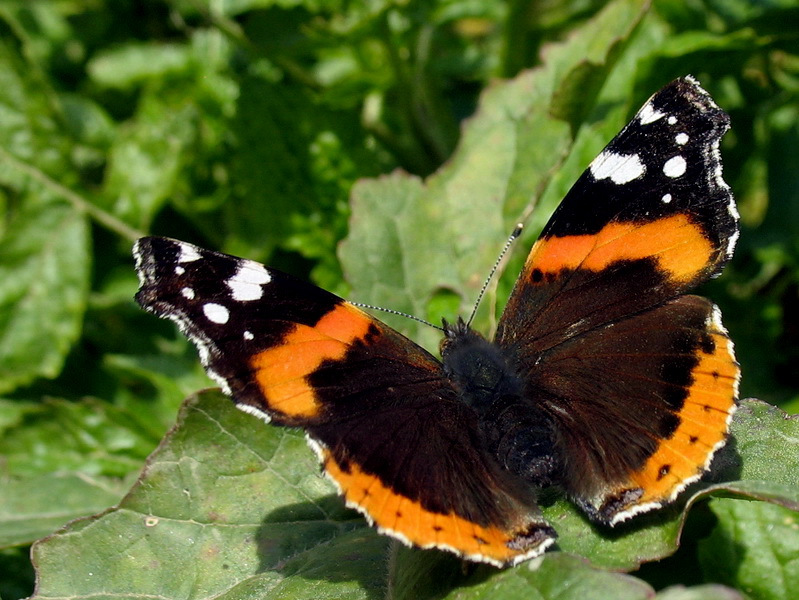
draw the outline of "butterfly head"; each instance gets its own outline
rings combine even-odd
[[[496,398],[509,396],[518,397],[522,394],[522,385],[505,352],[497,346],[470,328],[460,317],[455,323],[451,324],[444,320],[443,325],[445,335],[440,347],[445,374],[459,391],[462,400],[481,414],[488,410]]]

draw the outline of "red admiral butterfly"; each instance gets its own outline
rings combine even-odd
[[[206,370],[241,409],[279,425],[303,428],[325,471],[346,499],[381,531],[414,546],[444,548],[470,560],[508,566],[542,553],[557,537],[536,506],[535,489],[558,485],[593,521],[610,526],[673,501],[688,484],[700,478],[725,439],[736,404],[739,369],[717,308],[709,300],[684,293],[719,273],[732,254],[738,234],[738,216],[730,190],[722,178],[718,147],[729,118],[692,78],[682,78],[660,90],[596,158],[563,200],[533,247],[500,320],[494,341],[487,341],[461,321],[445,327],[441,362],[422,348],[353,305],[317,287],[259,264],[164,238],[142,238],[133,249],[142,286],[135,299],[148,311],[173,320],[197,347]]]

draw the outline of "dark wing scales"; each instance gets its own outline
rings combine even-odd
[[[359,311],[373,326],[370,336],[354,342],[340,360],[328,361],[307,378],[327,412],[327,421],[306,426],[309,436],[316,441],[326,472],[344,494],[349,505],[364,512],[380,530],[418,546],[449,549],[468,558],[500,565],[513,564],[543,551],[555,538],[554,530],[545,523],[535,507],[534,496],[509,474],[501,470],[485,451],[475,413],[459,400],[449,381],[444,378],[438,361],[402,336]]]
[[[717,144],[729,127],[729,118],[693,80],[687,77],[671,83],[656,94],[583,173],[553,215],[529,255],[499,323],[496,340],[502,346],[524,345],[523,353],[534,358],[536,353],[579,333],[654,306],[687,291],[720,272],[732,254],[738,235],[738,215],[730,190],[722,178]]]
[[[500,565],[514,564],[543,552],[554,541],[555,533],[543,520],[529,492],[496,466],[484,450],[475,413],[460,403],[439,362],[418,346],[350,304],[324,290],[258,264],[165,238],[142,238],[134,248],[141,285],[136,299],[145,309],[175,321],[198,348],[206,371],[231,395],[239,408],[278,424],[303,427],[328,476],[336,483],[348,504],[364,513],[379,529],[409,544],[446,549],[469,559]]]
[[[692,78],[676,80],[653,96],[622,131],[591,164],[564,199],[532,249],[498,325],[496,343],[511,356],[522,379],[527,382],[530,401],[547,409],[559,434],[559,463],[563,465],[562,484],[592,518],[611,524],[667,502],[706,469],[714,451],[723,444],[737,396],[738,370],[719,316],[708,301],[680,295],[720,272],[731,256],[738,236],[738,216],[730,190],[722,178],[718,146],[730,119]]]
[[[566,342],[550,352],[529,375],[532,396],[542,398],[542,406],[556,423],[562,455],[566,458],[562,485],[594,519],[612,524],[669,501],[705,471],[715,451],[724,443],[730,419],[735,409],[739,370],[733,354],[732,344],[720,322],[717,308],[708,300],[695,296],[684,296],[649,311],[606,326]]]

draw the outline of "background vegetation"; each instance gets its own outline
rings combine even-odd
[[[37,597],[309,597],[503,597],[580,598],[694,598],[790,598],[799,585],[799,449],[799,423],[766,405],[746,402],[735,422],[735,459],[719,468],[726,483],[687,514],[683,506],[611,535],[590,526],[558,497],[541,499],[561,535],[560,549],[535,564],[501,572],[485,567],[463,571],[455,559],[399,547],[365,527],[362,518],[342,508],[298,434],[261,426],[214,393],[183,399],[208,385],[194,352],[172,326],[140,311],[131,300],[137,286],[129,251],[135,237],[154,232],[260,260],[351,298],[409,312],[436,321],[469,311],[482,281],[514,223],[524,219],[528,229],[477,320],[489,332],[531,242],[571,183],[649,95],[677,76],[693,73],[731,115],[734,127],[723,142],[724,173],[740,204],[743,231],[735,258],[722,277],[701,290],[721,305],[743,369],[742,393],[799,413],[799,5],[791,1],[641,1],[341,0],[4,0],[0,5],[0,583],[2,599],[31,595],[37,568]],[[433,349],[437,335],[403,319],[390,322]],[[118,508],[74,524],[30,548],[30,544],[76,518],[98,513],[122,501]]]

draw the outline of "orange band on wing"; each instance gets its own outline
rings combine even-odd
[[[255,373],[255,378],[265,397],[270,410],[277,411],[289,417],[309,418],[318,415],[321,407],[316,398],[314,390],[307,382],[307,376],[317,370],[324,361],[342,359],[349,348],[357,339],[364,339],[372,322],[365,314],[348,304],[338,304],[313,326],[298,324],[282,339],[280,344],[256,354],[249,362]]]
[[[680,424],[671,438],[662,442],[658,449],[647,461],[643,469],[631,477],[632,485],[644,489],[644,494],[638,503],[668,500],[684,481],[694,478],[706,468],[709,457],[726,436],[729,418],[734,410],[739,368],[732,355],[726,335],[713,332],[712,336],[715,348],[711,354],[701,353],[699,363],[692,371],[692,382],[683,406],[678,413]]]
[[[504,564],[513,562],[516,557],[533,552],[538,546],[542,552],[552,541],[549,537],[538,539],[528,545],[524,545],[524,524],[516,531],[507,531],[494,526],[484,527],[453,514],[441,514],[426,510],[420,503],[398,494],[374,476],[363,472],[351,462],[346,470],[337,463],[328,450],[324,450],[323,456],[325,471],[338,485],[350,506],[356,506],[371,518],[375,525],[383,531],[404,541],[423,548],[436,547],[447,547],[467,556],[489,558],[492,562]]]
[[[532,275],[535,268],[545,273],[556,273],[564,269],[581,269],[599,271],[618,261],[643,259],[651,257],[657,258],[659,267],[668,271],[670,277],[678,281],[689,281],[712,262],[713,245],[703,234],[701,229],[681,213],[644,224],[633,222],[609,224],[596,234],[541,238],[533,247],[527,260],[526,273]]]

